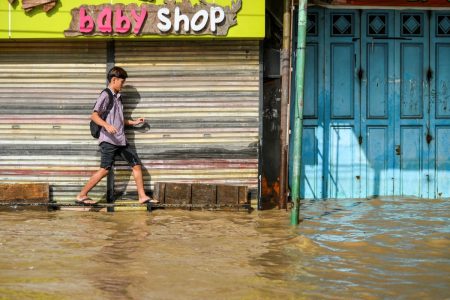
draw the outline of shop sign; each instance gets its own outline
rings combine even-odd
[[[66,37],[79,36],[108,35],[134,35],[138,36],[147,35],[166,35],[170,34],[181,35],[209,35],[226,36],[230,27],[237,24],[236,16],[242,5],[242,0],[233,1],[230,6],[224,7],[214,4],[206,3],[202,1],[198,4],[192,5],[190,1],[184,0],[180,3],[176,4],[174,0],[167,0],[165,4],[161,5],[147,4],[130,4],[126,5],[122,4],[84,5],[71,10],[72,18],[69,28],[64,33]]]

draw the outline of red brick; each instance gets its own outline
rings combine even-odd
[[[203,184],[192,184],[192,204],[203,205],[212,205],[216,204],[216,187],[215,185]]]
[[[222,205],[237,205],[239,202],[239,187],[237,186],[223,185],[217,185],[217,204]]]

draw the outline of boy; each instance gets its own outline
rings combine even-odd
[[[87,196],[88,192],[104,177],[107,175],[114,162],[115,155],[117,154],[127,161],[132,168],[133,176],[135,180],[139,197],[139,203],[143,204],[148,202],[159,203],[146,195],[144,189],[141,162],[137,154],[129,145],[125,137],[124,126],[131,126],[140,124],[144,122],[144,118],[139,118],[135,120],[124,120],[123,111],[123,106],[120,93],[128,76],[125,70],[119,67],[113,67],[108,73],[107,77],[108,83],[108,87],[111,91],[113,95],[113,104],[111,109],[105,120],[102,120],[100,116],[107,110],[109,99],[108,93],[104,91],[100,94],[93,109],[91,120],[102,127],[100,132],[99,141],[99,146],[101,150],[101,160],[100,169],[95,173],[92,176],[77,196],[76,203],[86,205],[91,205],[97,203]]]

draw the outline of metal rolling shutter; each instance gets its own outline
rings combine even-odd
[[[6,41],[0,43],[0,182],[48,182],[52,188],[51,195],[53,200],[61,202],[72,201],[78,192],[99,165],[99,155],[97,151],[97,141],[90,136],[88,123],[91,109],[96,98],[105,85],[106,55],[106,42],[78,41],[74,42],[58,41],[32,41],[16,42]],[[102,198],[106,191],[106,179],[90,193],[93,197]]]
[[[151,128],[134,128],[127,131],[128,139],[136,148],[144,164],[144,178],[146,189],[152,189],[155,182],[192,182],[224,184],[247,185],[252,192],[252,198],[256,198],[258,171],[258,156],[260,88],[259,41],[130,41],[115,42],[115,64],[126,69],[129,75],[124,92],[125,117],[145,117]],[[120,162],[116,166],[116,191],[133,194],[136,190],[130,169]]]

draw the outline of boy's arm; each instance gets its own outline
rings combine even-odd
[[[108,133],[113,134],[117,133],[117,129],[116,128],[105,121],[99,116],[98,112],[94,111],[91,115],[91,120],[96,123],[96,124],[105,128]]]

